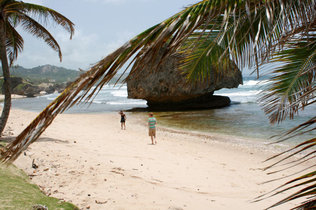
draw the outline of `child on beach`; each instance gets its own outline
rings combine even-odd
[[[122,112],[124,111],[120,111],[119,113],[121,117],[121,121],[120,119],[121,125],[121,129],[124,130],[122,129],[126,130],[126,124],[125,126],[126,119],[126,115]]]
[[[149,127],[149,135],[151,138],[152,144],[154,144],[152,145],[157,144],[156,137],[156,125],[157,121],[155,117],[154,118],[153,113],[149,113],[148,125]],[[155,138],[155,143],[154,141]]]

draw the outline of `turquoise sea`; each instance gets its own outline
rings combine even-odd
[[[314,105],[303,111],[293,120],[287,120],[279,124],[271,125],[266,115],[265,115],[257,101],[258,95],[262,90],[267,81],[266,79],[257,80],[252,77],[244,77],[244,84],[234,89],[223,89],[214,93],[217,95],[224,95],[230,97],[232,102],[230,106],[225,108],[205,110],[183,111],[161,112],[154,113],[158,118],[160,123],[169,127],[193,131],[199,131],[213,133],[219,133],[256,139],[263,142],[272,142],[276,140],[270,137],[284,132],[310,119],[316,112],[316,106]],[[70,109],[65,113],[98,113],[124,110],[128,111],[137,108],[147,108],[146,101],[142,100],[127,99],[127,89],[126,85],[122,85],[114,87],[113,85],[108,85],[103,88],[95,99],[91,105],[83,104]],[[26,98],[13,100],[13,108],[18,108],[33,111],[40,111],[46,107],[50,102],[58,96],[58,94],[51,94],[32,98]],[[285,144],[293,144],[303,139],[307,140],[315,136],[316,131],[290,140]],[[140,114],[146,115],[146,110],[141,109]]]

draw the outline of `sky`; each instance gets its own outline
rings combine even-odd
[[[48,24],[46,27],[53,35],[61,47],[63,58],[62,62],[60,62],[57,52],[48,47],[44,41],[36,38],[26,33],[21,29],[17,29],[24,39],[24,47],[23,52],[19,54],[18,58],[14,65],[20,65],[27,68],[31,68],[48,64],[76,70],[80,68],[84,70],[88,70],[90,66],[102,59],[138,34],[150,27],[161,22],[190,5],[199,2],[199,0],[23,0],[26,2],[38,4],[51,8],[62,14],[69,19],[75,24],[75,33],[71,41],[69,38],[71,35],[56,24]]]

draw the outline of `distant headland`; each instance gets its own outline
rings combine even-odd
[[[11,93],[14,94],[21,95],[29,97],[34,97],[38,95],[48,94],[56,92],[61,92],[66,86],[70,82],[74,81],[82,72],[74,70],[56,66],[50,65],[44,65],[32,68],[25,68],[21,66],[17,65],[10,68],[11,78]],[[1,72],[0,86],[3,94],[2,86],[3,82],[2,73]]]

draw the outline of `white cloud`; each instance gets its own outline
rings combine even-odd
[[[106,51],[108,52],[107,54],[112,52],[123,45],[124,44],[135,36],[137,34],[127,31],[123,31],[125,32],[121,32],[117,34],[116,35],[117,39],[106,44]]]
[[[20,54],[16,63],[22,66],[29,68],[41,65],[49,64],[59,66],[63,66],[67,68],[76,69],[80,68],[86,70],[93,64],[97,62],[121,46],[126,42],[130,40],[136,34],[126,31],[115,34],[115,39],[111,41],[106,41],[96,33],[86,33],[77,29],[71,41],[69,38],[69,34],[61,30],[54,35],[60,46],[62,51],[63,61],[60,63],[57,52],[56,52],[51,49],[41,40],[35,40],[35,38],[29,37],[25,44],[24,51]]]
[[[61,0],[24,0],[27,2],[42,4],[60,11],[73,21],[75,22],[75,33],[73,39],[69,41],[69,34],[59,27],[53,24],[49,24],[45,26],[52,34],[56,39],[60,46],[63,54],[63,60],[60,64],[58,54],[47,46],[48,45],[41,40],[33,37],[21,31],[21,34],[25,41],[23,52],[19,54],[16,64],[24,66],[28,68],[40,65],[49,64],[74,69],[82,68],[86,70],[93,64],[97,62],[121,46],[140,32],[162,20],[169,15],[168,11],[169,7],[166,8],[162,0],[69,0],[65,1]],[[175,4],[172,8],[179,8],[186,1],[194,1],[192,0],[172,0],[171,2]],[[155,2],[155,4],[142,4],[145,2]],[[169,13],[173,14],[174,10]],[[163,17],[159,17],[160,13]]]
[[[41,40],[35,38],[28,35],[25,42],[23,52],[18,56],[17,64],[30,68],[39,65],[50,64],[58,66],[64,66],[68,68],[76,69],[83,66],[87,62],[91,62],[89,54],[91,50],[91,46],[95,45],[93,41],[98,40],[97,35],[93,34],[84,34],[77,30],[72,40],[69,39],[69,34],[60,30],[54,36],[58,43],[61,48],[63,59],[61,64],[57,52],[49,48],[46,43]]]
[[[103,58],[121,46],[127,41],[132,38],[133,34],[128,32],[121,33],[117,35],[117,39],[112,42],[106,42],[97,34],[86,34],[78,30],[77,30],[75,35],[71,41],[67,33],[62,33],[58,34],[56,38],[58,39],[62,48],[63,56],[65,63],[71,63],[76,64],[76,68],[80,68],[87,69],[91,65]]]

